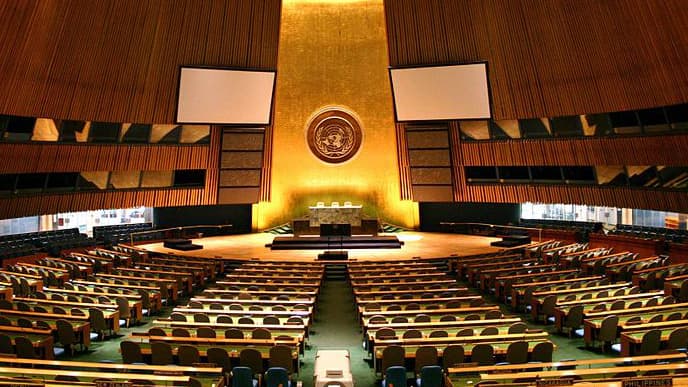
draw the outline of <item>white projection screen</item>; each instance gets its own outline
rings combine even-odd
[[[180,73],[177,112],[176,122],[180,124],[249,124],[266,125],[270,123],[270,116],[275,78],[275,71],[254,71],[227,69],[188,67],[181,67]]]
[[[463,119],[491,119],[491,111],[487,72],[487,63],[472,63],[465,64],[390,69],[390,75],[392,84],[396,116],[398,121],[458,120]]]

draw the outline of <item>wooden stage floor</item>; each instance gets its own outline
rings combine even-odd
[[[391,234],[380,234],[397,236],[405,244],[399,249],[354,249],[348,250],[349,259],[366,260],[386,260],[409,259],[416,257],[430,258],[437,257],[444,257],[454,254],[460,256],[498,251],[499,248],[491,247],[490,243],[501,239],[499,238],[453,234],[416,232],[411,231]],[[179,255],[211,258],[220,257],[226,258],[247,259],[256,258],[268,260],[303,261],[311,261],[316,259],[321,250],[271,250],[264,246],[271,242],[277,235],[266,233],[247,234],[193,239],[193,243],[203,245],[203,250],[181,251],[165,248],[162,243],[144,244],[138,246],[152,251]]]

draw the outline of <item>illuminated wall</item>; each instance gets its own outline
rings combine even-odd
[[[282,7],[275,102],[271,181],[271,200],[254,206],[254,228],[261,229],[276,225],[307,214],[309,205],[314,205],[318,201],[350,201],[356,204],[362,204],[364,215],[412,228],[418,223],[418,204],[400,200],[399,174],[391,91],[388,75],[388,61],[383,2],[379,0],[320,1],[316,0],[284,0]],[[360,149],[353,158],[340,164],[328,164],[317,158],[309,149],[306,136],[308,122],[318,111],[331,106],[342,107],[358,119],[364,135]]]

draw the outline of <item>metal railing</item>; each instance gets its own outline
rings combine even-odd
[[[233,228],[233,224],[225,224],[221,225],[203,225],[185,226],[150,230],[132,233],[130,235],[130,241],[133,246],[136,238],[139,237],[137,241],[146,240],[155,240],[183,238],[201,238],[205,236],[226,235],[227,233],[225,230]]]
[[[479,230],[494,231],[495,234],[501,233],[504,234],[506,230],[533,231],[537,231],[538,235],[538,242],[542,242],[542,228],[528,227],[504,225],[498,225],[482,223],[460,222],[440,222],[439,224],[442,226],[447,226],[453,228],[453,233],[457,228],[463,227],[467,230],[469,230],[472,232],[465,232],[468,234],[475,234],[474,230],[478,229]]]

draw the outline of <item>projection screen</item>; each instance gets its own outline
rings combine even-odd
[[[487,71],[487,63],[473,63],[467,64],[405,68],[390,69],[396,116],[398,121],[454,120],[463,119],[486,119],[491,118],[491,113]]]
[[[178,103],[176,121],[180,124],[249,124],[266,125],[270,123],[270,116],[275,78],[275,71],[254,71],[227,69],[188,67],[181,67],[179,81]]]

